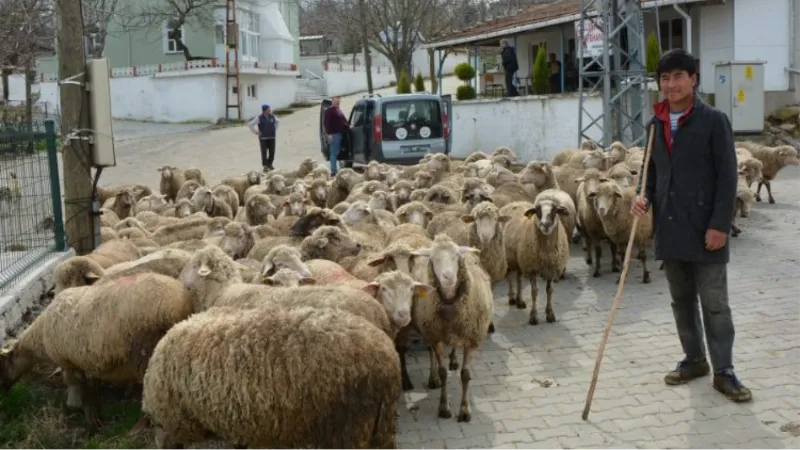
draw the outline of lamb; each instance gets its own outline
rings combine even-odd
[[[532,185],[537,189],[536,196],[540,190],[541,191],[556,188],[560,188],[553,169],[553,165],[547,162],[534,161],[527,164],[520,174],[520,182],[524,185]]]
[[[608,240],[601,221],[594,207],[593,199],[596,194],[599,183],[608,180],[596,169],[588,169],[581,178],[577,180],[580,184],[578,189],[577,222],[581,234],[584,238],[585,246],[585,260],[588,266],[593,264],[592,250],[594,250],[594,266],[593,277],[601,276],[600,267],[600,262],[602,255],[602,249],[601,245],[603,241],[608,241],[612,260],[612,272],[619,272],[618,250],[615,243]]]
[[[208,218],[195,217],[191,217],[183,219],[177,223],[160,226],[153,231],[150,237],[162,246],[173,244],[177,242],[203,238],[211,222]],[[214,223],[220,223],[225,220],[230,221],[227,217],[215,218]]]
[[[597,186],[597,191],[593,197],[594,206],[601,221],[606,234],[612,242],[616,244],[619,250],[626,249],[633,224],[634,217],[630,211],[632,202],[635,195],[636,187],[623,188],[612,181],[604,181]],[[653,235],[652,211],[648,210],[647,214],[639,218],[638,225],[634,237],[634,243],[638,249],[638,258],[642,263],[643,276],[642,283],[650,283],[651,279],[647,264],[646,248],[652,245]]]
[[[350,313],[331,309],[275,307],[250,310],[219,308],[196,315],[170,329],[156,347],[145,375],[142,408],[157,425],[157,441],[161,448],[192,444],[214,434],[233,443],[253,448],[397,448],[397,421],[396,404],[401,391],[400,364],[391,339],[366,320]],[[314,361],[314,371],[309,371],[305,361]],[[196,373],[215,375],[197,378]]]
[[[762,185],[766,187],[769,203],[774,205],[775,201],[771,191],[771,181],[773,181],[781,169],[789,165],[800,165],[800,159],[798,159],[798,150],[786,144],[782,146],[773,147],[757,146],[748,148],[754,157],[762,162],[762,179],[758,184],[756,191],[756,201],[760,202],[761,198],[760,194]]]
[[[221,184],[229,186],[234,189],[238,197],[239,206],[244,206],[245,198],[245,192],[250,186],[259,185],[261,184],[261,173],[256,171],[251,171],[243,176],[233,177],[229,177],[222,180]]]
[[[253,194],[247,201],[244,207],[239,210],[235,219],[237,221],[252,226],[266,224],[270,215],[277,218],[277,208],[272,203],[268,195],[264,194]]]
[[[232,220],[234,216],[230,205],[224,199],[213,194],[211,190],[205,187],[200,187],[194,193],[191,200],[193,206],[198,210],[206,212],[211,217],[225,217]]]
[[[413,255],[430,258],[429,269],[430,284],[433,288],[426,299],[415,302],[412,312],[414,325],[418,330],[423,340],[431,346],[433,352],[431,356],[431,368],[428,386],[434,388],[441,386],[438,417],[447,418],[452,416],[449,405],[447,391],[447,369],[444,364],[445,346],[463,349],[461,376],[462,386],[462,398],[457,420],[461,422],[468,422],[472,419],[469,397],[470,365],[474,352],[485,339],[494,311],[493,297],[489,277],[481,267],[477,256],[478,250],[469,247],[459,246],[448,236],[441,234],[434,239],[432,246],[416,250]]]
[[[556,318],[552,305],[553,282],[563,275],[569,259],[569,238],[560,218],[571,214],[567,207],[548,196],[549,190],[539,195],[536,200],[522,215],[513,217],[508,223],[505,230],[506,251],[509,256],[509,304],[521,309],[526,307],[525,302],[521,299],[522,281],[523,274],[528,277],[531,287],[531,310],[529,316],[529,324],[538,325],[538,314],[536,304],[538,294],[537,277],[542,277],[546,282],[547,301],[546,306],[546,319],[549,324],[555,322]],[[515,296],[510,275],[512,271],[516,271],[516,294]]]
[[[168,165],[165,165],[156,170],[161,174],[159,189],[161,194],[165,196],[166,200],[174,202],[178,192],[186,180],[184,172],[176,167]]]
[[[559,219],[563,225],[568,237],[572,238],[576,229],[577,217],[577,212],[575,204],[572,199],[572,197],[565,192],[559,189],[549,189],[541,192],[537,195],[536,199],[548,199],[560,206],[564,206],[567,210],[568,214],[559,214]]]
[[[616,141],[609,146],[608,151],[608,155],[610,164],[614,165],[625,162],[628,154],[628,150],[622,142]]]
[[[389,191],[390,188],[384,183],[377,181],[366,181],[355,186],[349,194],[345,201],[352,203],[358,200],[367,201],[374,192],[379,191]]]
[[[748,217],[750,210],[755,202],[755,195],[749,187],[747,181],[748,173],[746,169],[740,167],[738,174],[738,179],[737,194],[735,202],[734,211],[732,222],[731,234],[734,238],[741,234],[741,230],[736,224],[736,217],[739,216],[744,218]]]
[[[188,294],[180,282],[172,278],[157,274],[148,273],[128,276],[96,285],[73,288],[59,292],[56,297],[21,335],[19,339],[0,351],[0,386],[8,388],[39,361],[50,362],[62,368],[68,391],[67,407],[82,407],[91,432],[99,425],[99,393],[93,392],[97,381],[120,383],[142,383],[152,350],[167,330],[175,324],[187,318],[192,312]],[[397,367],[399,385],[399,361]]]
[[[582,151],[586,152],[594,150],[602,150],[601,146],[595,142],[590,140],[584,140],[581,144],[579,149],[565,149],[560,152],[556,154],[552,161],[552,166],[562,166],[568,164],[572,157],[577,153]]]
[[[506,277],[508,267],[503,232],[504,225],[511,217],[500,215],[497,206],[490,202],[482,202],[473,208],[471,213],[461,216],[460,220],[454,222],[442,232],[450,236],[455,243],[462,246],[469,246],[479,250],[480,261],[482,266],[489,276],[492,282],[501,281]]]
[[[197,182],[201,187],[207,185],[202,172],[199,168],[189,168],[184,171],[184,174],[186,181],[193,181]]]
[[[331,176],[330,172],[328,168],[324,166],[318,166],[312,170],[310,174],[306,175],[306,179],[329,181]]]

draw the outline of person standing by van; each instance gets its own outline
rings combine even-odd
[[[269,105],[265,104],[261,106],[262,114],[253,118],[247,125],[253,133],[259,136],[261,159],[264,172],[274,170],[273,163],[275,155],[276,141],[276,133],[280,120],[272,113]]]
[[[330,151],[329,154],[329,159],[331,176],[335,176],[338,170],[338,157],[341,151],[342,143],[344,137],[344,133],[348,132],[350,126],[344,114],[339,107],[340,103],[340,96],[333,97],[331,106],[326,109],[323,122],[325,132],[327,136]]]

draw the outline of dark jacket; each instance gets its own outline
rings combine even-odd
[[[258,129],[261,134],[261,138],[272,138],[276,137],[276,123],[275,116],[271,114],[268,117],[263,115],[259,115]]]
[[[349,130],[349,124],[343,113],[339,107],[331,106],[326,109],[324,116],[324,127],[326,134],[334,134],[343,133]]]
[[[516,55],[514,48],[509,45],[503,48],[501,53],[502,63],[505,72],[514,72],[518,70],[518,63]]]
[[[728,116],[697,98],[679,121],[679,127],[670,145],[668,139],[670,132],[669,108],[666,102],[654,105],[654,116],[650,123],[655,125],[655,135],[644,196],[649,200],[653,213],[655,248],[655,259],[662,260],[713,263],[729,263],[729,239],[724,247],[716,251],[705,250],[705,233],[710,228],[729,234],[731,226],[737,189],[737,164],[732,129]]]

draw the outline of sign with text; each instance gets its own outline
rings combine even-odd
[[[583,22],[583,41],[581,47],[584,58],[599,57],[603,55],[603,45],[605,32],[603,19],[599,17],[595,18],[575,21],[575,32],[576,40],[580,39],[580,32],[581,22]],[[609,55],[614,52],[609,47]]]

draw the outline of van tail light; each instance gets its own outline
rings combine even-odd
[[[442,114],[443,132],[444,138],[448,138],[450,133],[449,126],[449,118],[445,109],[444,111],[443,109]]]
[[[373,121],[373,136],[374,142],[381,142],[382,138],[382,118],[380,114],[375,114]]]

